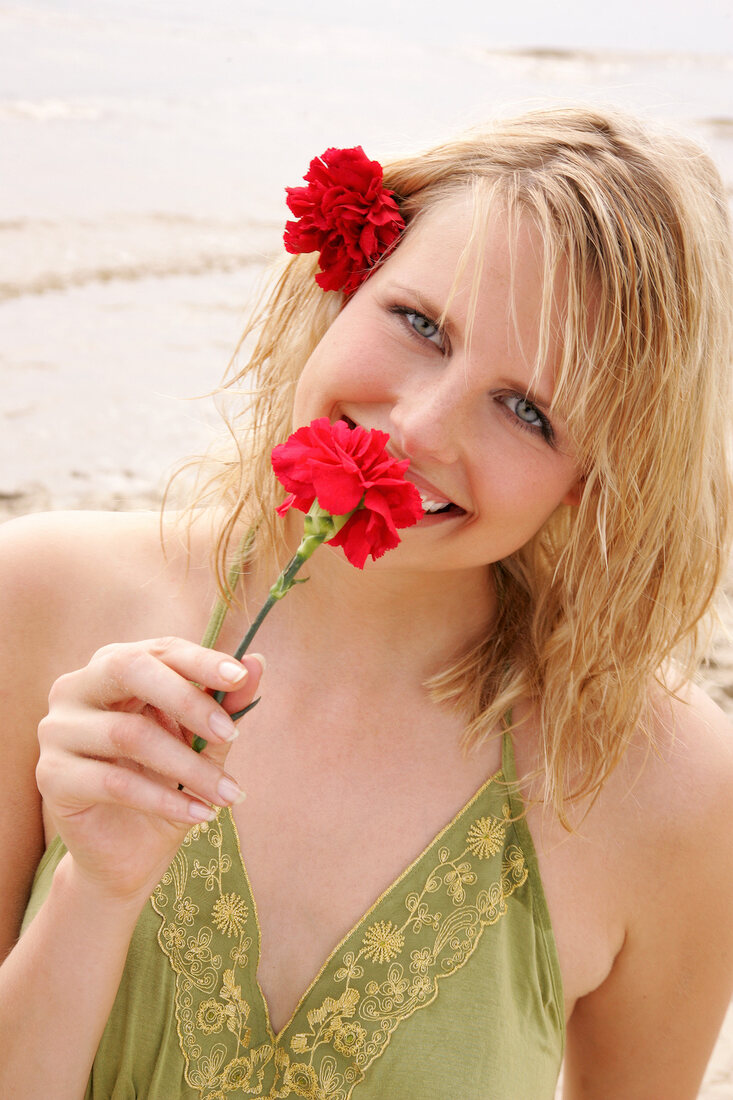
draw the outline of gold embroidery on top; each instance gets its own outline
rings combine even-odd
[[[399,955],[404,946],[404,935],[390,922],[379,921],[368,928],[362,941],[364,957],[378,963],[383,963],[389,961]]]
[[[242,898],[232,892],[220,897],[214,904],[212,918],[218,930],[230,937],[235,936],[240,937],[245,926],[249,911],[248,907]]]
[[[503,845],[506,827],[506,820],[489,816],[478,819],[470,828],[467,837],[468,849],[481,860],[487,859],[497,853]],[[503,808],[508,812],[508,807]]]
[[[196,1023],[198,1027],[204,1034],[209,1035],[221,1031],[224,1025],[226,1015],[224,1007],[219,1000],[209,999],[201,1004],[196,1014]]]
[[[326,964],[291,1020],[299,1020],[313,990],[331,974],[331,993],[304,1014],[308,1028],[290,1036],[290,1026],[275,1040],[248,953],[259,935],[252,903],[236,890],[241,880],[223,849],[225,822],[237,841],[233,821],[226,813],[191,830],[150,901],[162,920],[158,939],[176,974],[176,1013],[186,1079],[203,1100],[224,1100],[233,1093],[273,1100],[298,1096],[314,1100],[348,1100],[373,1060],[382,1054],[400,1023],[437,998],[440,980],[460,970],[475,950],[485,927],[495,924],[507,911],[507,900],[529,877],[524,856],[518,845],[506,842],[511,808],[505,803],[501,817],[486,816],[474,819],[463,834],[451,830],[455,852],[445,840],[438,848],[419,891],[409,892],[402,902],[404,918],[378,919],[358,925]],[[479,866],[496,860],[496,879],[483,886],[492,863],[477,875]],[[198,888],[195,902],[190,895],[194,878],[204,886]],[[428,859],[426,852],[412,869]]]

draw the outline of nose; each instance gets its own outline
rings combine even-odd
[[[456,393],[456,387],[446,384],[447,380],[426,382],[423,376],[420,386],[410,387],[407,392],[400,394],[392,409],[391,418],[393,429],[390,434],[394,441],[406,455],[417,461],[437,461],[448,466],[457,461],[463,440],[467,439],[468,419],[465,384]]]

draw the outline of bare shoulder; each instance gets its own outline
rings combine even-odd
[[[3,764],[0,774],[0,827],[5,837],[14,838],[0,851],[0,959],[14,939],[44,842],[42,808],[34,777],[38,754],[37,728],[47,710],[49,689],[60,675],[85,665],[96,650],[110,642],[186,633],[193,638],[208,614],[208,600],[196,597],[196,585],[191,586],[188,550],[172,531],[167,555],[163,552],[158,516],[154,513],[58,513],[27,516],[0,524],[0,715],[0,748]]]
[[[114,549],[113,560],[120,561],[131,552],[137,557],[141,551],[149,553],[159,532],[159,521],[156,513],[80,512],[61,511],[28,515],[0,524],[0,566],[4,580],[9,581],[14,591],[24,588],[26,596],[35,589],[49,595],[60,580],[83,583],[83,578],[109,570],[109,552]]]
[[[205,624],[213,586],[201,536],[188,544],[171,518],[162,530],[158,513],[59,512],[33,515],[0,524],[0,615],[5,628],[0,634],[0,691],[6,712],[12,698],[21,698],[33,731],[45,711],[49,687],[62,674],[85,665],[96,650],[106,644],[174,634],[196,638]],[[0,738],[11,735],[6,725]]]
[[[34,781],[38,754],[37,727],[46,712],[49,688],[67,660],[73,661],[79,630],[70,609],[84,603],[85,574],[94,552],[88,549],[87,537],[96,525],[70,515],[41,514],[8,521],[0,526],[0,644],[0,749],[4,763],[0,775],[0,828],[16,842],[4,844],[0,857],[0,959],[11,946],[19,928],[33,874],[44,848],[44,836],[41,801]]]
[[[159,523],[155,513],[136,512],[56,511],[32,514],[8,520],[0,525],[0,563],[3,567],[20,565],[25,561],[30,569],[38,565],[53,568],[55,562],[60,568],[72,561],[87,563],[93,562],[100,548],[121,537],[127,542],[144,540],[149,531]]]
[[[720,708],[703,689],[695,685],[687,685],[677,698],[670,701],[671,729],[672,736],[679,734],[681,752],[691,754],[693,769],[695,760],[704,773],[712,766],[716,770],[723,767],[721,778],[724,782],[733,779],[733,719]]]
[[[80,632],[89,638],[84,647],[113,631],[119,641],[148,636],[146,628],[156,622],[156,607],[164,606],[174,620],[165,633],[174,633],[181,622],[174,597],[194,576],[205,573],[200,539],[188,544],[172,516],[163,525],[155,512],[56,512],[27,516],[0,525],[0,590],[7,615],[24,628],[14,642],[33,641],[34,628],[43,633],[46,654],[51,654],[56,627],[62,633],[65,652]]]
[[[608,866],[614,866],[612,899],[623,922],[623,940],[612,967],[602,983],[577,1002],[568,1028],[567,1097],[623,1097],[628,1100],[656,1095],[678,1100],[695,1097],[733,989],[733,725],[701,689],[689,686],[672,697],[656,696],[652,729],[653,749],[640,737],[604,787],[593,830],[597,841],[603,836]]]
[[[635,786],[633,756],[640,760],[644,751],[636,745],[632,750],[625,777],[630,786],[626,802],[637,801],[637,835],[646,852],[636,849],[642,903],[636,907],[636,922],[652,928],[661,915],[681,930],[690,920],[686,905],[681,905],[680,886],[688,890],[698,932],[706,926],[717,937],[721,920],[728,928],[719,930],[724,940],[727,929],[733,933],[733,722],[700,687],[689,684],[670,697],[660,697],[656,703],[652,737],[653,747],[647,751]],[[658,882],[660,891],[644,890],[641,884],[647,876]],[[733,935],[729,937],[730,980],[733,986]],[[655,874],[649,877],[649,859]]]
[[[652,747],[633,745],[623,773],[632,791],[637,790],[640,811],[649,836],[665,844],[674,836],[679,843],[689,834],[688,826],[716,822],[733,826],[733,722],[699,686],[688,684],[671,696],[658,696],[654,703],[651,733]],[[730,833],[721,837],[722,844],[729,839],[733,846],[733,828]],[[638,785],[634,783],[634,767],[638,767]]]

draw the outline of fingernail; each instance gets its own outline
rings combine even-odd
[[[233,740],[239,735],[239,731],[230,718],[221,711],[215,711],[210,716],[208,722],[208,726],[213,733],[222,739],[228,742]]]
[[[263,674],[267,666],[266,658],[261,654],[257,653],[258,654],[252,654],[250,655],[260,663],[262,672]]]
[[[248,670],[244,666],[233,661],[223,661],[219,666],[219,672],[222,678],[231,683],[236,683],[245,678],[248,674]]]
[[[217,815],[217,811],[214,808],[206,806],[201,803],[193,801],[189,806],[189,815],[190,819],[196,822],[213,821]]]
[[[219,782],[217,788],[218,795],[224,804],[231,804],[240,803],[244,800],[246,796],[232,779],[225,776]]]

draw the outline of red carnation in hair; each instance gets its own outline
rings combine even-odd
[[[362,569],[369,554],[375,560],[401,542],[396,529],[414,525],[423,515],[422,501],[416,487],[404,478],[410,460],[396,461],[385,449],[389,437],[386,433],[357,426],[352,429],[342,421],[332,423],[325,416],[295,431],[285,443],[272,449],[272,466],[277,477],[290,494],[277,510],[283,516],[292,506],[307,513],[316,498],[320,507],[336,517],[357,509],[329,543],[342,547],[347,558],[355,566]]]
[[[384,188],[382,167],[378,162],[368,160],[361,146],[348,149],[331,148],[312,160],[305,176],[307,187],[286,188],[287,205],[298,220],[286,222],[284,241],[287,252],[297,254],[318,251],[321,271],[315,278],[323,290],[343,290],[347,296],[358,288],[376,262],[399,237],[405,225],[392,192]]]

